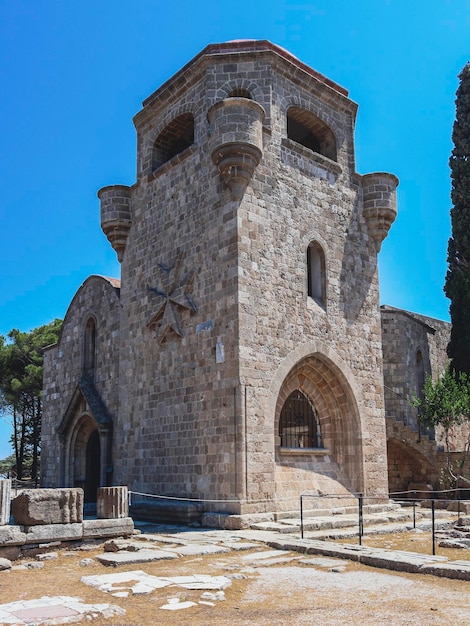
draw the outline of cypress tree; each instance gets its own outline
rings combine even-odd
[[[450,313],[452,325],[451,337],[447,350],[451,363],[451,369],[455,372],[464,372],[470,375],[470,62],[465,65],[459,76],[460,83],[456,93],[456,116],[453,127],[452,139],[454,146],[449,162],[451,171],[452,190],[451,195],[452,204],[451,215],[452,230],[448,245],[448,268],[444,290],[446,295],[451,300]]]

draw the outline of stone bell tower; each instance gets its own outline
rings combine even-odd
[[[113,481],[135,491],[196,500],[204,510],[236,514],[297,510],[299,493],[328,494],[330,500],[356,492],[387,499],[387,478],[377,254],[396,214],[396,177],[388,173],[357,174],[353,138],[357,105],[349,99],[346,90],[270,42],[249,40],[209,45],[147,99],[134,119],[137,135],[137,182],[131,186],[114,185],[100,189],[101,224],[122,265],[119,329],[106,339],[118,352],[118,380],[113,418]]]

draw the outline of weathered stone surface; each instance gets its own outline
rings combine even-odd
[[[12,565],[11,561],[6,558],[4,558],[0,557],[0,571],[11,569]]]
[[[41,562],[44,561],[53,560],[57,560],[58,558],[58,553],[56,552],[47,552],[42,554],[38,554],[36,557],[37,560]]]
[[[84,520],[83,525],[83,538],[89,538],[98,537],[96,538],[108,537],[131,536],[134,530],[134,526],[132,518],[128,517],[127,518],[115,519]]]
[[[451,502],[450,502],[447,508],[448,511],[455,511],[455,512],[459,511],[463,515],[468,515],[470,512],[470,501],[453,501]]]
[[[11,561],[15,561],[19,558],[21,554],[21,550],[19,546],[9,546],[5,547],[0,547],[0,557],[5,558]]]
[[[11,487],[11,479],[0,479],[0,526],[5,525],[9,523],[10,513]]]
[[[19,545],[26,543],[26,536],[22,529],[18,526],[0,526],[0,546]]]
[[[179,558],[176,554],[168,551],[148,549],[143,549],[136,552],[129,552],[107,553],[97,556],[96,559],[105,565],[115,566],[151,562]]]
[[[126,540],[112,539],[104,544],[103,548],[105,552],[112,552],[125,551],[134,552],[146,547],[143,543],[140,543]]]
[[[59,540],[75,540],[83,538],[83,527],[81,523],[75,523],[73,524],[53,524],[29,526],[25,526],[23,527],[25,534],[25,544],[39,543],[52,542]]]
[[[83,519],[83,489],[48,489],[26,490],[12,500],[12,511],[15,524],[27,526],[50,524],[66,524],[81,523]]]
[[[126,486],[118,486],[114,487],[103,487],[98,489],[97,494],[97,517],[100,518],[115,519],[128,517],[129,513],[128,498],[128,490]]]

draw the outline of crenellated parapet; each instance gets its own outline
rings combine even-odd
[[[233,199],[240,200],[262,156],[262,130],[265,113],[264,108],[252,99],[241,97],[229,97],[215,104],[208,112],[208,117],[211,127],[211,156],[213,161],[218,168],[225,183],[230,188]]]
[[[388,233],[391,226],[395,219],[397,214],[396,195],[396,189],[399,183],[398,178],[393,174],[381,172],[375,172],[362,176],[363,196],[363,214],[366,221],[369,233],[375,244],[376,252],[380,252],[381,246]]]
[[[123,255],[126,247],[127,239],[131,224],[131,190],[129,186],[121,185],[113,185],[101,188],[98,192],[98,196],[101,202],[100,215],[101,213],[101,228],[117,254],[119,262],[122,262]]]

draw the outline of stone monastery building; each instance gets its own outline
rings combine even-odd
[[[126,484],[134,492],[203,500],[203,510],[237,515],[298,510],[300,493],[347,495],[359,492],[386,500],[390,491],[406,489],[412,482],[437,482],[437,449],[431,433],[420,433],[415,412],[405,400],[423,386],[425,372],[437,373],[444,367],[448,324],[389,307],[379,308],[377,255],[396,214],[396,177],[388,172],[356,173],[354,131],[357,108],[346,90],[270,42],[246,40],[208,46],[147,99],[133,120],[137,131],[137,180],[133,186],[113,185],[100,189],[101,226],[121,262],[121,280],[91,275],[79,289],[68,309],[59,342],[46,351],[42,468],[43,486],[83,486],[87,501],[94,501],[97,486]],[[326,502],[312,501],[311,507],[324,507]]]

